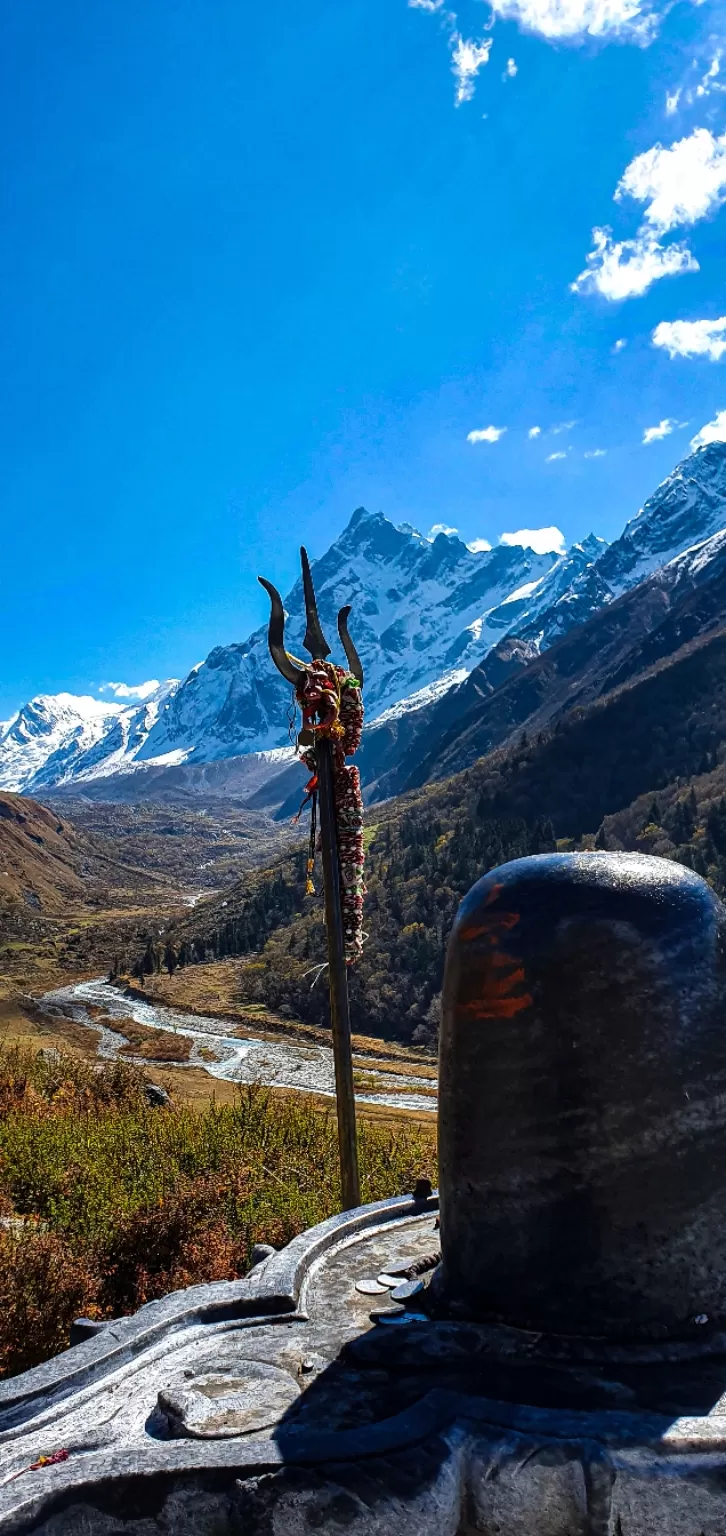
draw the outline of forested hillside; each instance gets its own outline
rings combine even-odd
[[[688,862],[720,891],[726,891],[726,770],[721,743],[726,739],[726,634],[719,629],[692,642],[596,702],[573,709],[551,729],[488,754],[470,769],[370,811],[367,832],[366,943],[363,960],[351,973],[351,1004],[354,1029],[423,1044],[433,1043],[447,938],[459,900],[474,881],[495,864],[518,856],[571,846],[639,849]],[[138,975],[165,963],[172,967],[227,956],[246,957],[239,974],[239,1001],[263,1004],[280,1014],[323,1025],[327,1019],[327,990],[321,968],[327,958],[321,896],[304,898],[305,849],[270,870],[246,877],[223,896],[202,903],[172,924],[161,943],[155,934],[134,961]]]
[[[366,941],[363,958],[351,972],[351,1013],[354,1031],[427,1044],[434,1040],[447,937],[461,897],[484,870],[506,859],[554,849],[552,826],[546,821],[479,815],[474,785],[454,809],[441,809],[434,797],[428,806],[425,801],[368,827],[365,918]],[[205,902],[170,928],[162,945],[154,937],[136,963],[141,974],[163,963],[173,966],[233,955],[250,957],[239,973],[240,1000],[264,1004],[278,1013],[321,1025],[328,1021],[327,987],[320,969],[327,957],[321,893],[305,898],[305,853],[303,849],[274,870],[239,883],[221,900]]]

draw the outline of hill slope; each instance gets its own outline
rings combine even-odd
[[[41,910],[49,916],[61,914],[70,903],[83,905],[85,901],[84,868],[92,859],[89,846],[74,830],[51,811],[33,801],[10,795],[0,795],[0,913],[6,916],[21,903],[33,911]]]
[[[462,769],[522,728],[537,733],[576,706],[589,702],[657,660],[675,652],[684,641],[706,631],[726,617],[726,532],[721,531],[675,557],[624,595],[606,605],[583,625],[568,629],[564,637],[538,655],[529,637],[511,637],[472,672],[466,683],[431,710],[426,725],[401,746],[393,768],[380,774],[373,793],[378,798]],[[712,445],[725,451],[716,461],[726,463],[726,445]],[[718,516],[726,518],[726,500]]]
[[[169,895],[168,882],[121,858],[116,848],[100,839],[83,833],[64,818],[29,798],[0,793],[0,922],[3,930],[18,932],[41,917],[49,919],[67,917],[73,911],[91,911],[103,906],[129,905],[162,889]]]

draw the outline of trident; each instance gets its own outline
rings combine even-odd
[[[341,902],[338,845],[333,788],[333,751],[330,739],[318,737],[315,746],[327,938],[331,1024],[335,1070],[337,1117],[343,1210],[360,1205],[360,1196],[348,987]],[[306,669],[285,650],[284,639],[285,612],[279,592],[269,581],[259,577],[271,600],[268,640],[272,660],[284,679],[296,687],[303,679]],[[300,548],[307,628],[302,644],[313,660],[324,660],[331,654],[319,619],[307,551]],[[337,625],[339,636],[351,671],[362,687],[363,668],[347,629],[350,605],[339,610]]]

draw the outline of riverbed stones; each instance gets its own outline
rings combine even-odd
[[[703,879],[674,862],[633,854],[586,853],[534,857],[499,866],[475,885],[459,909],[448,956],[443,1006],[439,1127],[442,1265],[437,1287],[456,1311],[533,1330],[616,1339],[697,1339],[724,1326],[726,1311],[726,910]]]

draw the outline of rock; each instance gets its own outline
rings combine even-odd
[[[225,1438],[254,1433],[275,1423],[290,1410],[300,1394],[300,1388],[290,1374],[280,1368],[251,1360],[243,1362],[233,1373],[215,1372],[171,1385],[159,1393],[158,1406],[176,1436],[196,1438]]]
[[[253,1268],[265,1261],[268,1258],[273,1256],[277,1251],[273,1245],[261,1243],[253,1245],[251,1256],[251,1263],[250,1268]]]
[[[71,1348],[95,1336],[108,1326],[109,1320],[97,1320],[86,1317],[81,1317],[74,1320],[70,1325],[69,1342]]]
[[[162,1086],[151,1083],[147,1083],[144,1087],[144,1093],[149,1105],[156,1107],[165,1107],[171,1104],[171,1096]]]

